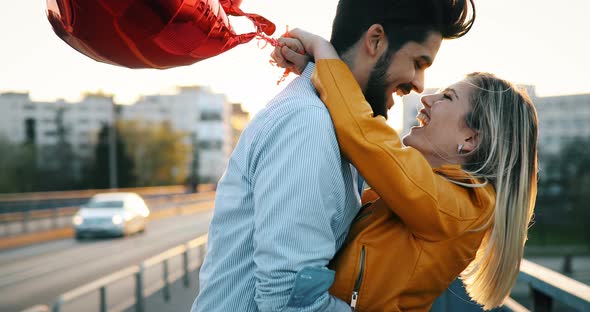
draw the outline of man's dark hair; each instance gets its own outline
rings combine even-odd
[[[475,8],[473,0],[339,0],[336,16],[333,23],[331,42],[340,55],[348,51],[363,35],[373,23],[383,25],[389,44],[388,53],[396,51],[406,43],[411,41],[423,44],[430,32],[439,32],[444,39],[451,39],[458,38],[466,34],[472,27],[475,17]]]

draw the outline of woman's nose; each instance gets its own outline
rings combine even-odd
[[[421,103],[426,107],[431,107],[433,102],[434,95],[425,95],[421,97]]]

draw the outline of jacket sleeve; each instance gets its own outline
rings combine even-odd
[[[414,234],[428,240],[442,240],[464,231],[472,222],[471,218],[461,219],[452,210],[475,209],[470,192],[453,185],[434,172],[427,160],[416,149],[402,147],[399,136],[395,130],[387,125],[385,117],[373,116],[373,112],[355,79],[345,63],[339,60],[318,60],[312,80],[331,116],[342,152],[348,157],[373,189],[377,192],[390,208]]]
[[[255,272],[255,300],[259,311],[293,311],[304,312],[327,311],[350,311],[349,305],[329,294],[328,290],[333,283],[334,272],[325,267],[336,252],[336,238],[334,232],[334,221],[338,214],[337,207],[343,205],[346,188],[343,181],[339,149],[328,112],[321,106],[305,106],[269,122],[268,129],[263,132],[252,157],[251,179],[255,211],[253,232]]]

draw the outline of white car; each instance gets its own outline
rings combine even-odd
[[[93,196],[87,203],[80,207],[79,211],[73,216],[73,223],[75,231],[75,237],[79,239],[86,236],[102,235],[121,236],[144,231],[147,223],[150,211],[143,199],[137,193],[101,193]]]

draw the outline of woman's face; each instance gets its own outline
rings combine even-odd
[[[412,128],[409,134],[403,138],[403,143],[420,151],[433,167],[439,167],[444,164],[460,164],[464,163],[464,157],[459,156],[458,147],[463,145],[461,153],[470,152],[476,145],[475,131],[468,127],[465,120],[466,115],[471,111],[471,105],[469,101],[473,87],[465,81],[461,81],[450,86],[439,93],[423,96],[421,100],[423,107],[416,117],[421,125]]]

